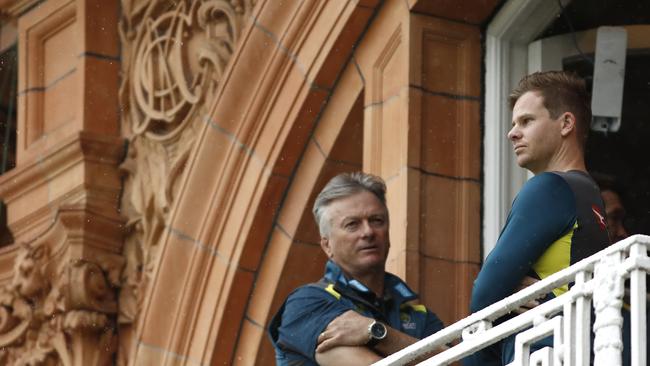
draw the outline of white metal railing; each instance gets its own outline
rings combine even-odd
[[[460,342],[452,347],[420,363],[420,365],[447,365],[516,333],[514,366],[543,365],[585,366],[590,364],[592,324],[595,335],[593,349],[595,366],[617,366],[622,364],[622,332],[623,320],[621,310],[623,303],[625,279],[630,280],[631,346],[631,366],[646,366],[646,273],[650,271],[650,259],[647,254],[650,244],[650,236],[634,235],[617,243],[502,300],[374,364],[375,366],[404,365],[452,342]],[[492,322],[540,296],[571,282],[576,283],[566,293],[493,327]],[[553,346],[530,353],[530,344],[550,335],[554,335]],[[595,321],[591,323],[591,307],[593,301]]]

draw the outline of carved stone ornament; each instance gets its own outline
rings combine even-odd
[[[160,141],[176,137],[195,119],[197,110],[210,101],[234,49],[241,29],[240,24],[253,5],[251,1],[236,0],[170,1],[125,1],[122,6],[125,11],[122,32],[123,44],[128,58],[125,67],[127,71],[122,90],[122,100],[129,111],[128,120],[131,131],[136,135],[144,134],[147,138]]]
[[[596,316],[593,328],[595,333],[594,346],[596,366],[613,365],[621,365],[621,353],[623,349],[622,338],[622,331],[623,319],[621,313],[624,291],[624,280],[622,274],[619,270],[622,262],[621,253],[617,252],[604,257],[597,263],[594,274],[595,284],[593,298],[594,307]]]
[[[74,243],[75,223],[88,219],[88,215],[80,210],[59,211],[55,221],[45,234],[28,244],[22,243],[15,261],[14,275],[11,283],[0,289],[0,365],[110,365],[116,348],[115,325],[112,316],[117,310],[115,295],[122,263],[118,255],[98,255],[96,263],[79,259],[71,260],[66,252]]]
[[[123,74],[120,96],[123,109],[122,128],[130,142],[127,157],[121,168],[125,175],[122,211],[128,220],[123,252],[127,264],[121,279],[122,285],[119,302],[119,322],[124,325],[121,330],[124,334],[128,325],[136,322],[151,273],[158,259],[157,245],[166,228],[169,210],[173,202],[199,127],[203,122],[237,43],[243,25],[251,17],[254,0],[192,0],[168,1],[122,0],[123,17],[120,26],[122,46]],[[127,363],[125,353],[121,348],[118,363]],[[131,338],[125,334],[121,339]]]

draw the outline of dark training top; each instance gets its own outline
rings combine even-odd
[[[362,315],[373,318],[415,338],[421,339],[442,329],[443,325],[439,318],[423,305],[412,303],[418,296],[401,279],[389,273],[385,275],[383,298],[377,298],[374,293],[361,283],[353,279],[348,279],[334,262],[328,260],[325,270],[325,275],[319,282],[303,286],[293,291],[271,321],[269,328],[269,334],[275,349],[277,365],[316,365],[315,352],[318,337],[332,320],[351,309]]]
[[[471,312],[476,312],[513,294],[526,275],[543,279],[607,247],[609,242],[604,213],[605,211],[598,186],[587,173],[579,171],[547,172],[538,175],[528,181],[515,199],[505,225],[494,249],[487,257],[473,287],[471,303]],[[464,361],[464,365],[490,365],[495,364],[511,362],[514,355],[514,335],[501,343],[501,355],[491,353],[490,349],[480,351],[470,358]],[[553,290],[545,300],[558,296],[568,291],[568,285]],[[548,338],[533,347],[540,348],[553,339]],[[509,318],[504,316],[499,322]]]
[[[474,284],[471,303],[471,311],[476,312],[512,294],[526,275],[543,279],[607,247],[609,242],[604,213],[604,206],[598,186],[587,173],[579,171],[547,172],[538,175],[528,181],[515,199],[505,225],[494,249],[488,256]],[[567,285],[553,290],[553,295],[558,296],[567,291]]]

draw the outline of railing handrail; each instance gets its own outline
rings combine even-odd
[[[640,244],[650,248],[650,236],[640,235],[633,235],[610,246],[597,253],[574,264],[567,268],[557,272],[548,277],[473,314],[416,343],[401,350],[373,364],[377,366],[400,365],[411,361],[431,352],[439,347],[459,339],[465,329],[483,322],[491,322],[509,313],[535,298],[541,293],[547,293],[560,286],[570,282],[574,282],[577,274],[583,272],[593,272],[594,266],[601,258],[614,253],[628,251],[633,244]],[[536,317],[557,305],[555,299],[559,303],[568,296],[575,296],[576,292],[584,290],[572,288],[570,291],[519,316],[525,319]],[[473,343],[470,338],[441,353],[456,353],[459,349],[471,348]],[[511,320],[487,331],[481,335],[498,334]],[[624,266],[628,272],[633,264],[628,263]]]

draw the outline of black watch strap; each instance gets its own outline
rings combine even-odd
[[[375,320],[369,325],[368,329],[368,333],[369,339],[365,346],[373,347],[386,337],[387,333],[387,329],[384,324]]]

